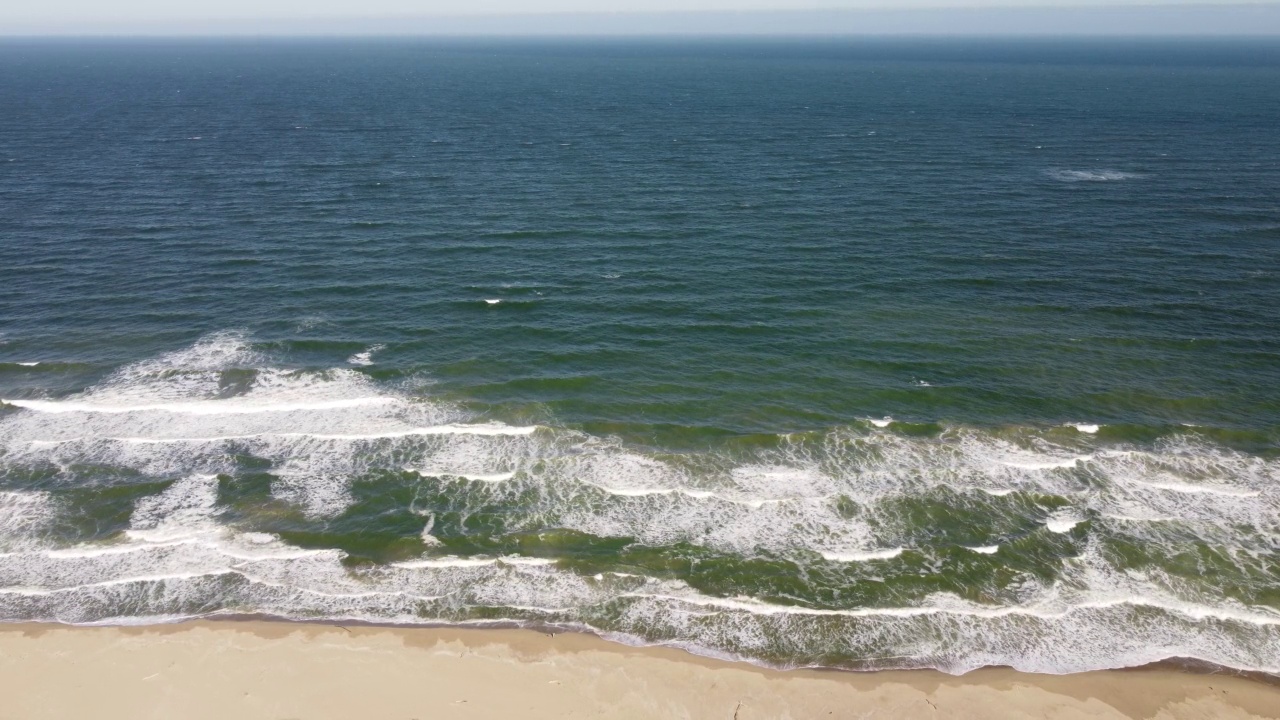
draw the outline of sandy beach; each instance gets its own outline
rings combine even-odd
[[[1280,687],[1242,677],[1151,669],[1048,676],[986,668],[957,678],[932,671],[859,673],[809,670],[779,671],[697,657],[673,648],[632,648],[584,634],[549,634],[528,630],[355,627],[264,622],[201,621],[167,626],[129,627],[74,627],[34,624],[0,625],[0,718],[271,718],[275,720],[333,718],[802,718],[1269,718],[1280,717]]]

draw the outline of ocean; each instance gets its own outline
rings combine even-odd
[[[935,668],[954,673],[992,664],[1055,674],[1180,659],[1280,673],[1280,42],[1257,40],[22,40],[0,42],[0,620],[139,625],[215,616],[400,624],[512,625],[580,630],[782,667]]]

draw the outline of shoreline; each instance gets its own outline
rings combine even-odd
[[[643,649],[667,649],[699,659],[751,667],[774,672],[806,671],[861,674],[898,673],[935,673],[948,677],[964,677],[980,671],[1001,670],[1023,675],[1049,677],[1066,677],[1097,672],[1169,671],[1190,675],[1230,676],[1280,688],[1280,675],[1260,670],[1241,669],[1194,657],[1172,656],[1139,665],[1058,673],[1020,670],[1009,665],[987,665],[957,674],[934,667],[788,665],[774,664],[746,656],[720,652],[699,646],[679,643],[649,642],[632,635],[602,632],[588,626],[506,620],[481,620],[466,622],[431,621],[416,623],[402,623],[352,619],[303,619],[257,613],[239,614],[228,613],[137,623],[102,622],[81,624],[47,620],[17,621],[0,620],[0,631],[24,626],[72,628],[118,628],[122,629],[173,628],[202,623],[221,624],[254,624],[332,627],[347,630],[352,628],[383,629],[394,631],[445,631],[453,629],[471,631],[526,631],[542,635],[555,636],[570,634],[586,636],[620,648]]]
[[[1163,663],[1136,668],[1057,675],[1023,673],[1007,668],[983,668],[957,677],[934,670],[779,669],[697,655],[676,647],[627,645],[585,632],[462,626],[406,626],[252,619],[241,616],[154,625],[77,626],[52,623],[0,623],[0,685],[11,717],[226,717],[267,718],[414,717],[503,718],[580,717],[863,717],[895,714],[909,717],[1280,718],[1280,684],[1271,676],[1260,678],[1234,672],[1200,672]]]
[[[165,625],[180,625],[196,622],[227,623],[274,623],[343,627],[383,628],[393,630],[441,630],[456,629],[486,631],[529,631],[544,635],[581,634],[621,647],[638,649],[663,648],[684,653],[691,657],[779,672],[807,671],[864,674],[894,672],[917,672],[936,673],[949,677],[963,677],[978,671],[1003,670],[1023,675],[1065,677],[1083,673],[1043,673],[1024,671],[1005,665],[988,665],[957,675],[932,667],[856,667],[809,665],[776,665],[743,656],[717,652],[701,647],[681,644],[643,641],[634,636],[617,633],[603,633],[587,626],[564,625],[544,623],[527,623],[505,620],[453,623],[445,622],[401,623],[358,620],[299,619],[261,614],[225,614],[177,620],[173,622],[137,625],[67,625],[71,627],[151,627]],[[1169,657],[1140,665],[1093,670],[1084,672],[1137,672],[1151,670],[1166,670],[1192,675],[1232,676],[1280,688],[1280,674],[1236,668],[1193,657]],[[0,627],[22,624],[0,621]],[[36,620],[36,624],[60,624]]]

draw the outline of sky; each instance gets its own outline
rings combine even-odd
[[[208,3],[167,0],[18,0],[0,2],[0,35],[65,34],[559,34],[732,33],[950,33],[1087,32],[1094,26],[1104,33],[1207,34],[1280,34],[1280,0],[957,0],[465,0],[244,0],[218,0]]]

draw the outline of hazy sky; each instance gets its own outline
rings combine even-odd
[[[42,0],[29,1],[0,2],[0,20],[81,21],[86,19],[143,20],[214,18],[239,19],[268,18],[347,17],[502,14],[524,14],[558,12],[629,12],[730,11],[860,8],[893,9],[947,7],[1010,7],[1226,4],[1232,0],[1141,0],[1126,2],[1099,0],[469,0],[462,2],[456,0],[219,0],[209,3],[162,0]]]
[[[343,26],[328,24],[344,18],[367,21],[397,18],[481,17],[479,24],[469,25],[446,22],[438,27],[465,32],[467,27],[508,27],[493,23],[492,17],[569,12],[580,19],[562,18],[564,32],[585,32],[599,22],[581,17],[623,13],[731,13],[770,11],[847,10],[870,11],[884,17],[901,12],[923,18],[922,8],[973,8],[992,16],[989,12],[1040,13],[1046,8],[1069,8],[1077,19],[1098,11],[1100,18],[1122,6],[1146,6],[1175,20],[1182,15],[1187,32],[1194,32],[1221,7],[1246,4],[1262,8],[1269,18],[1280,12],[1280,0],[1029,0],[464,0],[216,0],[212,2],[184,2],[180,0],[0,0],[0,34],[27,33],[164,31],[195,32],[203,28],[213,32],[224,30],[283,32],[331,29],[342,33]],[[354,31],[384,27],[376,25],[352,26]],[[1268,35],[1274,29],[1263,27],[1256,29]],[[1183,11],[1190,6],[1198,6],[1194,12]],[[1255,21],[1245,20],[1244,27]]]

